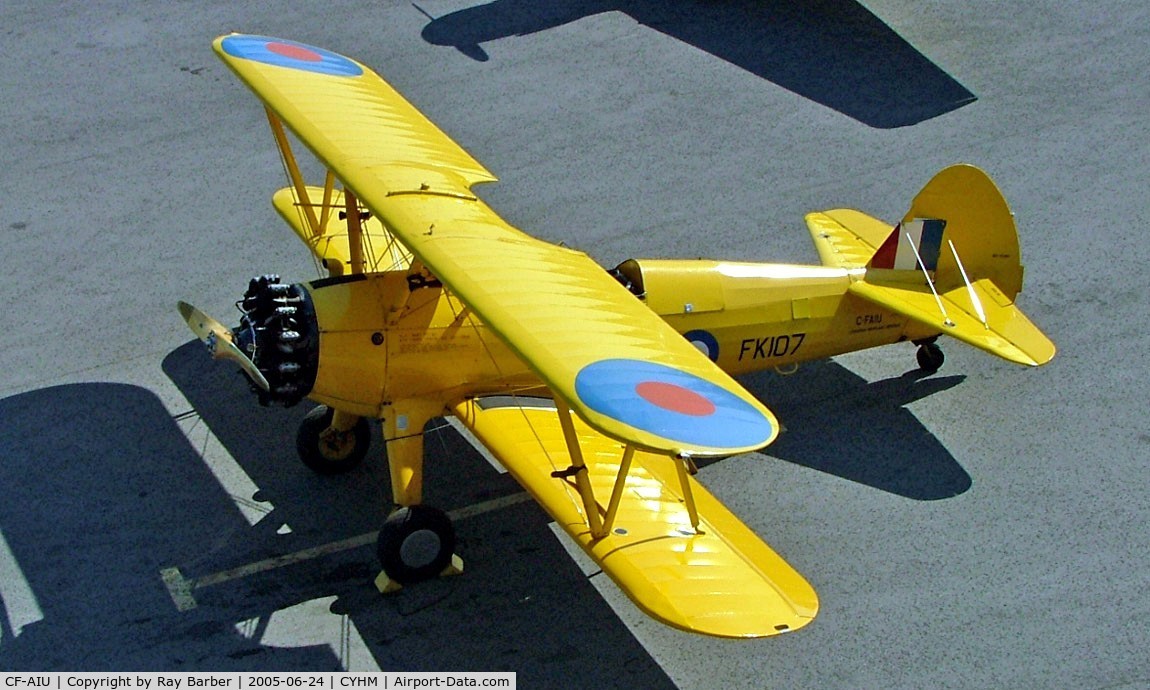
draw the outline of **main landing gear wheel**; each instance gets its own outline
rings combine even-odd
[[[429,579],[444,573],[452,563],[455,545],[455,532],[450,518],[442,511],[426,505],[415,505],[400,508],[388,518],[378,536],[377,553],[386,576],[400,585],[405,585]]]
[[[329,428],[335,412],[326,406],[318,406],[309,412],[300,424],[297,436],[297,450],[303,463],[317,473],[328,475],[344,473],[356,467],[365,457],[370,445],[370,431],[367,421],[361,417],[349,431],[341,431]]]
[[[928,374],[932,374],[938,371],[942,366],[945,360],[945,356],[941,348],[934,342],[921,343],[916,353],[916,358],[920,368],[924,372]]]

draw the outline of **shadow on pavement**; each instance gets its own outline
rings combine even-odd
[[[558,0],[550,3],[533,0],[496,0],[433,18],[421,34],[428,43],[454,47],[476,61],[490,59],[482,44],[509,37],[545,31],[603,12],[622,12],[644,25],[711,54],[790,91],[877,129],[912,125],[956,109],[977,100],[974,95],[855,0],[820,0],[798,3],[781,0],[743,0],[668,2],[661,0]]]
[[[158,398],[145,389],[124,384],[94,383],[51,387],[0,399],[0,530],[11,554],[7,572],[19,571],[24,583],[5,582],[4,622],[0,637],[0,670],[286,670],[294,668],[338,669],[338,659],[329,647],[282,649],[263,647],[243,637],[219,612],[204,609],[178,614],[158,572],[167,565],[195,560],[217,549],[217,540],[247,524]],[[11,620],[16,608],[23,612],[20,621]]]
[[[391,596],[378,595],[371,583],[378,570],[373,544],[197,591],[199,606],[221,608],[234,620],[253,620],[257,630],[274,611],[320,597],[335,596],[331,611],[348,616],[380,668],[388,670],[441,671],[446,669],[514,671],[524,687],[674,687],[552,535],[548,517],[530,501],[457,521],[458,552],[465,560],[465,574],[413,586]],[[275,506],[258,526],[230,540],[228,557],[196,562],[186,575],[193,578],[255,560],[290,553],[376,531],[391,508],[388,472],[377,425],[373,425],[373,446],[364,464],[344,476],[317,477],[296,458],[294,443],[297,424],[310,406],[307,402],[288,410],[259,407],[238,370],[225,362],[212,362],[197,340],[170,352],[162,367],[217,439],[260,489],[258,498]],[[498,473],[455,431],[436,419],[426,429],[425,501],[448,511],[522,491],[510,477]],[[290,526],[290,534],[280,534],[283,523]]]
[[[768,374],[747,378],[743,383],[770,406],[787,430],[766,450],[770,455],[887,492],[918,500],[936,500],[957,496],[972,487],[971,477],[950,453],[907,408],[907,404],[961,384],[964,376],[923,376],[917,369],[899,376],[870,383],[832,360],[805,364],[796,374],[786,377]]]

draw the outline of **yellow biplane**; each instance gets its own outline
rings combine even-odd
[[[731,376],[901,341],[918,342],[920,367],[931,372],[943,363],[935,338],[944,333],[1017,363],[1036,366],[1052,359],[1055,346],[1013,305],[1023,279],[1013,215],[992,181],[974,166],[947,167],[922,190],[901,222],[893,226],[853,210],[830,210],[806,216],[822,266],[803,266],[712,261],[630,260],[606,271],[583,253],[534,239],[509,225],[474,194],[473,186],[497,179],[371,70],[357,61],[317,47],[277,38],[232,34],[213,43],[220,58],[263,102],[290,183],[272,202],[327,274],[320,279],[291,285],[270,274],[253,279],[240,303],[240,325],[231,330],[184,302],[179,311],[215,356],[240,363],[263,404],[293,405],[306,397],[320,404],[302,421],[296,444],[303,462],[320,473],[346,472],[365,457],[369,443],[368,419],[381,420],[395,508],[378,535],[382,591],[461,569],[452,525],[445,513],[422,503],[423,429],[430,419],[453,414],[644,612],[677,628],[726,637],[768,636],[797,629],[814,619],[819,603],[811,585],[694,479],[696,460],[754,451],[772,443],[780,428],[773,414]],[[327,170],[323,185],[306,185],[293,150],[293,139],[307,147]]]

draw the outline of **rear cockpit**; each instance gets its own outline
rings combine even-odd
[[[608,273],[633,294],[641,299],[645,299],[646,293],[641,266],[635,259],[628,259],[612,269],[608,269]]]

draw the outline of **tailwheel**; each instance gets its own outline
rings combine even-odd
[[[301,422],[297,435],[297,451],[304,464],[317,473],[327,475],[344,473],[356,467],[365,457],[370,445],[371,436],[367,421],[360,416],[349,430],[339,430],[331,426],[335,411],[325,406],[320,405],[310,411]]]
[[[939,345],[933,341],[920,343],[916,355],[917,361],[921,370],[928,374],[933,374],[941,368],[945,360],[945,356]]]
[[[456,572],[462,571],[462,562],[454,556],[455,534],[451,519],[441,510],[425,505],[415,505],[398,508],[386,521],[378,536],[377,553],[384,572],[377,584],[381,590],[396,589],[395,585],[407,585],[451,572],[453,567]]]

